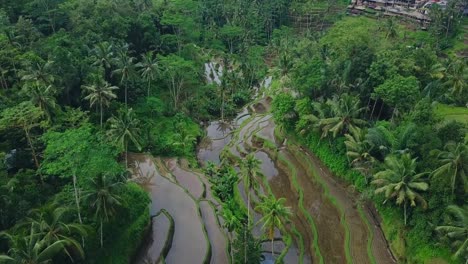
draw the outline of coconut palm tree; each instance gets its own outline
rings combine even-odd
[[[345,144],[347,150],[346,154],[348,158],[349,162],[355,169],[359,171],[366,176],[366,184],[371,173],[371,171],[376,160],[370,153],[371,147],[369,143],[366,139],[366,131],[357,127],[352,127],[354,128],[350,128],[350,133],[345,135],[346,139]]]
[[[468,261],[468,205],[461,207],[455,205],[447,206],[447,216],[443,225],[435,227],[435,229],[443,239],[448,240],[450,243],[451,247],[455,249],[454,258],[466,258]]]
[[[468,86],[466,81],[468,78],[468,68],[465,61],[460,60],[455,60],[449,64],[445,73],[446,80],[443,84],[448,87],[452,96],[461,99],[461,96],[466,93],[467,86]]]
[[[464,193],[468,192],[468,148],[466,144],[460,143],[450,142],[445,145],[444,150],[440,151],[435,151],[438,153],[437,158],[439,162],[440,166],[433,172],[432,176],[437,177],[449,177],[451,189],[453,194],[455,190],[457,181],[461,183],[458,185]]]
[[[103,42],[96,44],[94,48],[91,50],[92,58],[94,59],[93,66],[99,66],[103,68],[105,72],[105,79],[106,81],[110,81],[111,69],[112,65],[112,61],[114,58],[114,46],[110,43],[106,42]]]
[[[400,128],[396,133],[395,130],[390,127],[383,125],[379,125],[375,127],[368,129],[366,136],[366,140],[370,145],[372,149],[379,152],[382,160],[389,154],[403,154],[409,152],[410,143],[416,134],[417,130],[417,126],[413,123],[409,123]],[[378,157],[376,153],[374,157]]]
[[[55,95],[57,91],[50,85],[45,85],[40,82],[35,82],[35,83],[23,86],[25,91],[30,97],[33,104],[41,109],[49,120],[51,119],[53,110],[55,110],[57,106]]]
[[[87,227],[81,224],[67,222],[68,213],[72,211],[70,208],[57,206],[56,204],[50,204],[40,209],[36,209],[31,212],[31,217],[27,218],[26,223],[35,225],[39,233],[45,238],[43,238],[49,245],[57,241],[66,241],[66,245],[64,251],[70,258],[73,262],[72,256],[69,249],[72,249],[83,257],[84,252],[79,242],[77,242],[72,236],[77,235],[83,237],[87,235]]]
[[[290,221],[289,218],[292,214],[291,208],[284,205],[286,198],[281,198],[277,199],[272,196],[268,197],[264,197],[261,203],[255,209],[258,210],[264,215],[258,222],[264,222],[262,228],[268,230],[268,236],[271,241],[272,256],[274,256],[274,234],[275,228],[283,229],[285,224]]]
[[[230,210],[228,209],[223,209],[222,213],[223,215],[224,222],[223,226],[228,230],[228,235],[231,245],[230,247],[231,263],[235,263],[233,258],[234,256],[232,251],[233,249],[232,245],[233,241],[233,237],[232,233],[239,227],[241,223],[239,218]]]
[[[115,60],[117,67],[112,73],[115,74],[119,75],[121,77],[120,81],[121,85],[124,85],[125,89],[125,104],[127,108],[127,102],[128,92],[127,94],[128,86],[128,81],[134,76],[135,72],[135,58],[128,55],[128,46],[123,46],[119,52],[117,57]]]
[[[147,97],[151,96],[150,95],[151,86],[151,82],[154,81],[159,70],[158,69],[158,64],[156,58],[154,57],[152,52],[149,52],[143,55],[142,56],[142,61],[136,64],[136,67],[140,69],[139,71],[141,75],[142,78],[146,81],[148,86],[147,89]]]
[[[21,80],[28,82],[40,82],[46,85],[51,85],[54,80],[55,79],[53,74],[52,73],[52,69],[54,62],[49,60],[42,63],[34,63],[28,66],[27,70],[24,72],[22,74]]]
[[[335,96],[332,100],[328,100],[326,104],[330,106],[333,117],[321,119],[319,124],[322,129],[322,137],[327,137],[329,132],[333,133],[333,138],[340,134],[343,134],[349,131],[349,129],[359,125],[365,125],[366,121],[358,118],[359,114],[366,108],[359,107],[359,98],[343,93],[339,98]]]
[[[261,161],[255,157],[253,153],[247,155],[241,164],[243,176],[243,180],[245,191],[247,192],[248,202],[247,208],[248,210],[248,221],[250,224],[250,196],[251,190],[255,188],[257,184],[257,178],[260,173],[260,169]]]
[[[45,237],[40,232],[37,226],[31,223],[29,234],[20,234],[0,233],[0,235],[7,239],[9,243],[9,249],[6,255],[0,255],[0,263],[22,264],[26,263],[31,264],[43,264],[50,263],[55,256],[64,251],[65,248],[68,242],[65,240],[58,240],[54,242],[47,241]]]
[[[416,173],[416,159],[411,159],[410,154],[404,154],[399,157],[392,155],[385,158],[384,169],[375,174],[372,184],[379,186],[375,191],[376,194],[384,193],[386,198],[384,202],[385,203],[390,199],[396,199],[396,205],[403,205],[404,209],[404,223],[407,224],[407,207],[408,203],[413,207],[417,205],[416,202],[420,204],[423,208],[427,208],[427,204],[423,197],[417,192],[422,191],[427,191],[429,187],[428,183],[422,178],[428,173]]]
[[[111,86],[110,84],[105,81],[100,81],[91,85],[83,86],[83,88],[88,94],[84,99],[89,101],[91,108],[95,105],[99,105],[100,111],[100,123],[101,129],[103,126],[103,108],[109,106],[111,100],[116,98],[116,93],[115,95],[114,90],[118,90],[119,88],[115,86]]]
[[[242,160],[241,168],[243,175],[243,181],[245,190],[247,193],[247,227],[244,233],[244,239],[246,239],[248,226],[250,226],[250,195],[251,191],[257,184],[257,177],[260,172],[260,167],[261,161],[255,158],[254,154],[252,153],[247,155],[243,161]],[[244,253],[244,263],[247,263],[247,244],[245,244]]]
[[[397,31],[399,23],[394,19],[396,18],[390,18],[385,20],[387,21],[386,22],[382,29],[386,31],[385,36],[388,40],[388,38],[392,38],[392,39],[398,36],[398,31]]]
[[[108,222],[110,218],[114,216],[117,208],[121,205],[121,200],[118,193],[118,186],[122,183],[118,182],[113,182],[110,177],[102,174],[98,174],[95,179],[91,180],[90,188],[84,192],[83,198],[86,202],[90,204],[91,209],[94,211],[95,219],[99,221],[100,227],[100,241],[101,249],[103,246],[103,222]]]
[[[132,108],[119,112],[119,116],[117,117],[114,116],[109,119],[110,128],[107,133],[112,140],[117,144],[125,151],[125,155],[126,167],[128,170],[128,145],[129,139],[139,150],[141,147],[139,141],[140,133],[139,122],[136,118]]]

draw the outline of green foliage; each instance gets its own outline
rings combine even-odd
[[[119,216],[105,227],[106,233],[106,241],[105,248],[94,253],[93,259],[90,263],[127,263],[132,260],[137,252],[141,242],[144,238],[149,227],[149,212],[148,205],[150,201],[147,193],[140,187],[133,183],[126,183],[121,190],[120,198],[122,202],[122,208],[119,209]],[[115,230],[121,230],[116,233]]]
[[[260,263],[262,259],[261,244],[260,240],[254,237],[251,232],[247,227],[248,226],[243,226],[237,233],[236,237],[233,243],[234,259],[234,263],[242,263],[255,264]]]
[[[188,117],[182,114],[178,114],[169,118],[164,116],[156,118],[157,119],[148,125],[150,125],[147,129],[148,135],[146,145],[154,155],[173,156],[188,156],[193,155],[193,151],[195,150],[195,143],[198,137],[201,136],[201,130],[198,124]]]
[[[84,177],[84,179],[89,179],[99,174],[106,173],[116,174],[122,171],[122,167],[117,163],[116,158],[119,151],[115,148],[104,143],[104,136],[98,132],[89,124],[84,124],[83,126],[76,128],[69,129],[63,132],[50,131],[43,135],[42,139],[46,145],[44,152],[44,160],[41,166],[41,170],[47,175],[70,179],[74,175],[78,175],[78,178]]]
[[[232,168],[222,168],[221,170],[211,177],[210,181],[213,183],[212,189],[215,195],[223,202],[227,202],[231,199],[234,194],[234,190],[233,189],[237,187],[238,177],[234,169]]]
[[[324,62],[316,57],[309,60],[301,60],[297,63],[295,63],[291,73],[294,83],[294,87],[302,94],[308,95],[317,94],[317,91],[320,91],[325,80],[324,76],[325,66]]]
[[[375,90],[376,96],[380,98],[387,104],[402,111],[406,111],[412,107],[416,103],[419,98],[419,81],[413,76],[409,77],[395,76],[390,79],[386,80],[382,85],[378,86]],[[401,98],[405,98],[405,100],[401,100]]]
[[[276,122],[288,129],[293,128],[296,117],[295,108],[295,102],[294,98],[290,95],[286,93],[282,93],[275,97],[272,104],[273,116]]]

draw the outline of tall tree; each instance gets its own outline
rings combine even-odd
[[[117,67],[112,73],[115,74],[119,75],[121,77],[120,82],[121,85],[124,85],[125,89],[124,95],[125,97],[125,105],[127,108],[128,104],[128,83],[133,77],[135,73],[135,58],[131,56],[129,56],[128,51],[128,46],[124,45],[119,50],[117,58],[115,59]]]
[[[103,126],[103,111],[104,107],[108,107],[112,99],[115,99],[116,97],[114,90],[118,90],[119,88],[115,86],[111,86],[110,84],[105,81],[99,81],[96,83],[91,85],[83,86],[84,90],[89,94],[83,99],[90,101],[90,107],[93,107],[95,105],[99,105],[100,113],[100,123],[101,129]]]
[[[282,230],[287,222],[289,222],[289,218],[292,214],[291,208],[284,205],[286,198],[281,198],[277,199],[272,196],[263,198],[261,203],[255,208],[263,214],[263,217],[258,221],[263,223],[262,228],[268,230],[268,236],[271,241],[271,245],[272,255],[274,258],[274,234],[275,228]]]
[[[347,150],[346,154],[348,158],[349,162],[356,170],[361,172],[366,178],[366,183],[368,183],[368,179],[371,175],[371,171],[376,161],[374,157],[370,154],[371,148],[370,144],[366,139],[366,131],[357,127],[353,128],[350,128],[350,133],[345,135],[346,140],[344,143]]]
[[[45,85],[40,82],[36,82],[34,83],[25,85],[24,88],[25,92],[29,95],[33,104],[41,109],[50,121],[53,111],[57,108],[57,104],[55,96],[57,90],[51,85]]]
[[[433,176],[441,178],[447,177],[450,181],[450,187],[452,191],[452,194],[454,194],[458,182],[460,183],[458,186],[463,193],[468,193],[468,148],[466,144],[462,143],[449,142],[444,146],[444,150],[438,152],[437,158],[439,162],[440,166],[433,172]]]
[[[329,132],[333,133],[333,137],[347,133],[350,129],[360,125],[366,124],[365,120],[359,119],[359,115],[364,109],[359,106],[359,98],[349,95],[345,93],[338,98],[336,97],[332,100],[328,100],[327,103],[331,110],[333,116],[328,118],[321,119],[319,124],[322,128],[322,137],[327,137]]]
[[[117,117],[114,116],[109,119],[110,128],[108,131],[108,135],[117,143],[119,147],[125,151],[125,157],[126,167],[128,170],[128,142],[131,141],[137,148],[141,148],[139,143],[140,131],[140,123],[136,118],[132,108],[119,112],[119,116]]]
[[[104,69],[105,73],[105,79],[106,81],[110,81],[110,76],[112,64],[112,62],[114,58],[114,47],[111,43],[107,42],[101,42],[97,44],[96,44],[94,48],[91,50],[92,57],[94,61],[93,64],[95,66],[100,66]]]
[[[468,103],[466,98],[468,83],[467,85],[468,75],[468,67],[466,61],[459,59],[457,60],[453,60],[448,66],[445,73],[445,80],[444,85],[448,88],[451,94],[455,100],[461,103]]]
[[[1,114],[0,119],[0,130],[4,130],[10,128],[17,128],[21,129],[26,137],[27,142],[31,150],[35,165],[37,169],[40,167],[38,155],[35,147],[33,141],[33,136],[31,132],[32,128],[38,127],[43,116],[43,114],[40,108],[35,107],[31,102],[27,101],[19,104],[13,107],[5,109]],[[40,171],[39,172],[41,181],[43,180]]]
[[[28,65],[27,69],[23,72],[22,71],[22,75],[21,79],[24,81],[29,82],[41,82],[46,85],[49,85],[53,83],[55,79],[55,77],[52,73],[52,68],[54,64],[54,61],[48,60],[48,61],[32,63]]]
[[[83,199],[90,204],[92,210],[94,211],[95,219],[99,221],[100,227],[100,241],[101,249],[103,246],[103,222],[107,222],[116,214],[116,210],[121,204],[121,199],[118,193],[119,182],[113,182],[111,178],[103,174],[98,174],[95,179],[91,180],[91,184],[89,189],[84,192]]]
[[[417,192],[422,191],[428,191],[429,186],[423,177],[428,173],[416,173],[416,159],[411,159],[410,154],[404,154],[399,157],[393,155],[386,157],[384,165],[384,169],[375,174],[372,184],[379,186],[375,191],[376,194],[384,193],[386,198],[384,203],[389,199],[396,199],[396,205],[403,205],[404,209],[404,223],[407,224],[407,208],[408,202],[413,208],[418,203],[422,205],[423,209],[427,207],[427,204],[423,197]]]
[[[158,73],[158,64],[156,58],[154,57],[152,52],[148,52],[148,53],[142,55],[142,61],[136,64],[136,68],[137,66],[140,70],[140,73],[142,77],[147,83],[147,96],[149,99],[151,87],[151,82],[155,80],[156,76]]]
[[[240,221],[239,219],[231,210],[223,208],[222,213],[223,211],[224,226],[228,231],[228,235],[231,245],[233,242],[233,237],[232,233],[238,228],[240,227]],[[231,263],[235,263],[234,262],[233,256],[234,257],[232,250],[233,252],[233,248],[232,246],[230,247]]]
[[[244,188],[247,193],[247,210],[248,208],[247,217],[247,226],[250,227],[250,198],[252,189],[254,189],[257,184],[257,178],[260,173],[260,167],[261,161],[256,158],[252,152],[246,156],[243,160],[241,165],[242,169],[243,177]],[[245,254],[247,253],[247,249],[245,249]],[[247,261],[245,258],[244,262],[247,263]],[[247,258],[247,255],[244,256]],[[246,236],[246,234],[243,235]]]
[[[197,79],[197,71],[193,62],[176,55],[172,54],[167,56],[159,56],[161,71],[167,84],[169,88],[171,98],[173,102],[174,109],[177,109],[179,105],[181,99],[182,93],[192,83]]]
[[[410,109],[416,102],[420,96],[419,81],[413,76],[408,77],[404,77],[397,75],[387,80],[382,84],[375,89],[375,93],[377,97],[382,99],[387,105],[393,107],[392,120],[395,115],[398,111],[406,111]],[[401,100],[401,98],[405,98],[405,100]]]
[[[441,235],[441,237],[449,242],[450,242],[451,247],[455,249],[454,258],[464,259],[462,258],[468,259],[468,206],[458,207],[460,206],[452,205],[447,207],[447,214],[445,219],[443,225],[438,226],[434,229]]]

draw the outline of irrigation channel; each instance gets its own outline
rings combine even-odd
[[[267,78],[260,87],[256,101],[241,111],[235,119],[230,122],[214,121],[208,124],[205,137],[199,145],[197,156],[201,166],[209,161],[218,164],[223,160],[237,167],[241,159],[251,152],[262,162],[259,188],[251,191],[251,217],[256,223],[262,216],[254,209],[261,195],[272,195],[286,198],[286,205],[292,208],[291,221],[282,232],[276,229],[274,246],[275,256],[271,255],[270,241],[263,243],[265,263],[274,263],[275,259],[282,259],[284,263],[381,264],[396,263],[388,247],[387,243],[371,210],[364,204],[358,203],[357,195],[330,172],[315,155],[289,139],[284,139],[274,122],[270,113],[270,98],[259,95],[262,89],[267,89],[272,78]],[[212,194],[208,177],[199,170],[189,167],[186,161],[174,158],[166,159],[140,154],[131,154],[135,174],[141,179],[140,183],[147,189],[151,196],[152,204],[150,209],[152,217],[152,226],[146,242],[137,258],[135,263],[167,263],[171,264],[188,263],[230,263],[228,232],[223,226],[219,201]],[[218,70],[211,63],[206,65],[208,81],[219,82]],[[239,181],[237,190],[247,207],[247,194],[241,180]],[[254,236],[262,236],[261,224],[254,224],[252,228]]]

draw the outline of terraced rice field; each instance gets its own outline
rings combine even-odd
[[[156,260],[164,258],[166,263],[228,263],[227,244],[227,238],[218,218],[215,205],[216,201],[207,200],[207,188],[197,173],[182,168],[177,159],[159,160],[146,155],[131,154],[130,156],[135,168],[146,175],[152,175],[151,181],[147,184],[146,188],[149,192],[153,202],[150,209],[151,215],[157,215],[153,218],[152,231],[149,235],[147,246],[143,248],[136,263],[144,263],[148,260]],[[173,232],[172,241],[157,231],[164,230],[160,225],[159,220],[161,212],[173,219]],[[167,252],[159,248],[166,246]]]
[[[293,209],[292,225],[288,227],[284,236],[292,236],[294,243],[288,247],[281,247],[279,242],[274,244],[276,249],[289,251],[284,260],[287,263],[395,263],[392,256],[376,222],[371,218],[371,214],[364,208],[359,207],[354,194],[347,191],[347,187],[336,181],[330,171],[326,169],[316,157],[290,142],[285,144],[275,138],[275,130],[276,126],[268,112],[268,102],[262,99],[253,105],[250,115],[243,114],[241,121],[235,120],[228,136],[230,140],[223,150],[216,144],[216,151],[211,153],[212,156],[222,156],[236,165],[246,155],[251,152],[255,153],[256,158],[262,161],[261,169],[263,179],[258,180],[262,183],[259,189],[251,192],[252,201],[251,212],[254,222],[262,217],[254,210],[258,195],[268,192],[277,197],[286,197],[287,205]],[[246,205],[247,197],[241,181],[237,187]],[[219,130],[213,122],[207,129],[209,138],[212,130]],[[254,225],[253,230],[254,235],[261,236],[261,231]],[[210,159],[203,155],[199,155],[202,163]],[[267,259],[273,259],[271,254],[263,254]],[[211,161],[219,162],[219,158]]]
[[[251,204],[252,233],[259,238],[263,236],[261,225],[257,223],[262,215],[254,210],[262,195],[272,195],[286,198],[286,205],[292,208],[291,224],[287,224],[284,231],[275,230],[274,256],[272,256],[270,242],[263,243],[265,263],[271,263],[280,258],[286,263],[324,263],[387,264],[395,263],[377,222],[368,209],[357,203],[356,194],[351,191],[335,177],[314,155],[289,140],[281,140],[275,137],[278,133],[276,126],[269,112],[269,100],[261,100],[250,106],[250,111],[244,110],[232,123],[212,122],[207,128],[207,136],[199,147],[198,156],[201,165],[208,161],[219,164],[222,159],[236,167],[245,155],[252,152],[261,162],[261,174],[257,180],[260,184],[258,188],[246,191],[241,180],[236,191],[243,202],[242,206],[247,206],[247,192],[250,192]],[[145,259],[156,260],[164,258],[166,263],[230,263],[228,232],[222,227],[223,219],[219,217],[220,203],[211,192],[211,184],[204,174],[188,166],[187,162],[176,159],[160,159],[142,155],[130,155],[137,174],[154,176],[145,186],[152,198],[151,214],[156,215],[153,219],[153,228],[146,247],[145,246],[137,263],[144,263]],[[169,230],[167,218],[173,220],[173,235]]]

